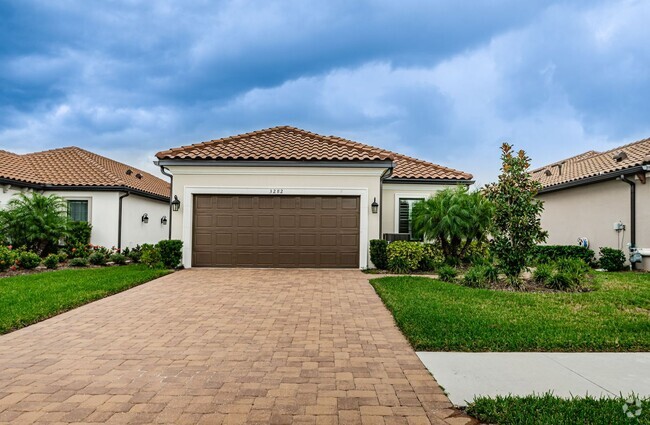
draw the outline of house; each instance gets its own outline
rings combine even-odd
[[[129,247],[144,243],[155,243],[169,236],[168,218],[170,186],[168,182],[143,171],[76,147],[68,147],[22,155],[0,150],[0,208],[6,205],[14,194],[23,192],[34,191],[61,196],[67,201],[69,215],[73,220],[89,222],[92,226],[91,243],[108,247]]]
[[[173,174],[172,185],[173,204],[172,221],[172,238],[184,241],[183,263],[187,267],[305,267],[366,268],[371,266],[368,256],[369,241],[390,233],[408,233],[410,229],[410,211],[414,202],[425,198],[444,188],[474,183],[470,174],[334,136],[325,136],[292,127],[282,126],[171,149],[157,153],[157,163],[165,173]]]
[[[590,151],[534,170],[531,175],[543,185],[538,198],[543,199],[545,208],[541,218],[542,225],[549,233],[548,244],[577,244],[579,238],[586,238],[591,248],[598,253],[600,246],[621,249],[629,254],[628,243],[639,250],[637,268],[650,269],[650,251],[646,251],[650,246],[650,184],[645,184],[650,166],[650,139],[645,139],[604,152]]]

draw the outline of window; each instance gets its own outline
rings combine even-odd
[[[424,200],[424,198],[399,198],[399,213],[398,224],[399,222],[398,231],[400,233],[411,233],[411,217],[412,213],[413,205],[418,202]]]
[[[67,203],[68,217],[73,221],[77,221],[88,222],[88,200],[68,200]]]

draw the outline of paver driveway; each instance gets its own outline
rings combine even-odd
[[[178,272],[18,331],[0,337],[0,422],[210,423],[410,423],[465,423],[469,420],[451,408],[451,404],[394,325],[393,320],[361,272],[348,270],[250,270],[199,269]]]

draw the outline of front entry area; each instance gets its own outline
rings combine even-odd
[[[359,268],[360,218],[360,198],[356,196],[262,195],[211,195],[194,195],[193,201],[192,250],[192,267],[201,267],[349,268]]]

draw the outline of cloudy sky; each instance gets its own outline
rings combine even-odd
[[[153,153],[166,148],[278,125],[292,125],[325,134],[333,134],[415,156],[474,173],[479,184],[491,181],[498,174],[498,145],[506,140],[527,151],[537,166],[591,149],[605,149],[650,136],[650,1],[634,1],[404,0],[186,1],[114,0],[101,3],[82,0],[0,0],[0,149],[25,152],[76,145],[155,172]]]

